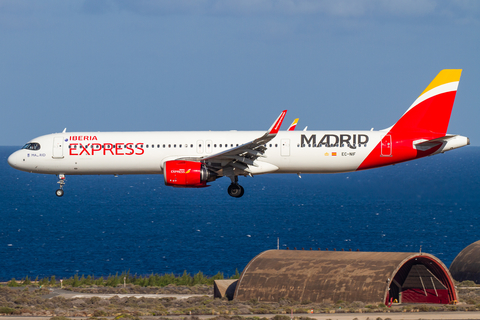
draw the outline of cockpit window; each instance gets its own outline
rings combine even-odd
[[[22,147],[22,149],[33,150],[40,150],[40,144],[38,143],[27,143],[26,145]]]

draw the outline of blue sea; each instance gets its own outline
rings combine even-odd
[[[442,154],[398,165],[360,172],[324,175],[267,175],[239,179],[246,193],[238,200],[227,195],[229,180],[223,178],[211,183],[212,187],[201,189],[178,189],[165,186],[161,175],[109,176],[67,176],[64,198],[56,198],[57,178],[53,175],[43,175],[20,172],[9,167],[6,159],[17,147],[0,147],[0,281],[26,277],[70,277],[76,274],[103,276],[129,270],[133,274],[202,272],[210,276],[222,271],[225,276],[234,275],[236,268],[241,272],[249,261],[263,251],[277,248],[277,237],[281,248],[345,250],[415,252],[421,250],[435,255],[448,266],[462,249],[480,239],[480,147],[469,146]]]

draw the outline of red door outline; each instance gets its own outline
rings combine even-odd
[[[392,140],[391,135],[387,134],[388,135],[385,135],[381,142],[381,157],[392,157]]]

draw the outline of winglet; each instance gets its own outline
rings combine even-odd
[[[288,131],[294,131],[298,122],[299,118],[296,118],[292,123],[287,130]]]
[[[267,132],[268,135],[272,135],[270,134],[276,135],[278,132],[281,126],[285,116],[287,112],[287,110],[284,110],[279,116],[274,123]]]

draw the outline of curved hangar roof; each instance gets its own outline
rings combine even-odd
[[[395,302],[412,303],[439,303],[446,304],[458,299],[454,286],[453,281],[445,265],[438,259],[432,255],[424,253],[325,251],[270,250],[260,254],[250,261],[242,273],[236,287],[234,299],[245,301],[252,299],[257,299],[263,301],[277,301],[282,298],[300,301],[323,302],[329,302],[333,303],[340,300],[350,302],[357,301],[383,303]]]
[[[474,283],[480,284],[480,240],[471,244],[461,251],[455,258],[450,266],[450,272],[453,278],[457,281],[461,282],[466,280],[470,280],[476,282]]]

